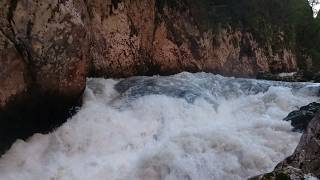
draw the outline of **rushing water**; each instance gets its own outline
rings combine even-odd
[[[187,73],[183,73],[168,77],[134,77],[121,81],[101,79],[89,79],[84,99],[84,104],[77,114],[61,127],[49,135],[35,135],[27,141],[17,141],[10,150],[0,160],[0,180],[7,180],[159,180],[209,180],[242,179],[272,170],[277,163],[293,152],[300,138],[300,134],[291,131],[290,123],[281,121],[289,112],[318,99],[319,84],[289,83],[227,78],[217,75],[202,73],[193,74]]]

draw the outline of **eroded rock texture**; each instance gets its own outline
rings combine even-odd
[[[0,65],[1,69],[0,70],[0,107],[3,107],[9,102],[10,98],[22,93],[27,90],[28,83],[28,79],[27,68],[25,63],[21,55],[17,50],[13,42],[9,39],[0,31],[0,59],[1,57]]]
[[[78,101],[85,86],[85,80],[87,69],[89,62],[87,57],[89,52],[88,31],[82,17],[85,17],[86,12],[80,8],[85,7],[82,2],[62,1],[55,0],[41,1],[13,1],[5,0],[0,2],[0,25],[1,29],[0,34],[0,104],[0,142],[4,144],[8,144],[16,138],[25,138],[35,132],[44,132],[64,121],[69,113],[69,108],[73,107]]]
[[[91,50],[93,55],[92,60],[93,64],[92,68],[94,75],[112,77],[117,77],[130,76],[140,74],[171,74],[183,71],[203,71],[219,73],[227,75],[248,76],[253,76],[260,72],[271,72],[292,71],[297,68],[296,57],[294,53],[289,49],[278,49],[276,53],[272,51],[271,44],[259,44],[250,32],[229,27],[218,32],[213,33],[211,29],[204,31],[199,28],[198,23],[193,17],[192,10],[185,1],[177,1],[175,7],[171,7],[162,1],[123,1],[114,3],[105,1],[94,0],[87,4],[91,17],[91,25],[93,29],[94,45]],[[280,32],[279,42],[281,45],[281,34]]]
[[[175,1],[174,6],[170,5],[170,1],[156,0],[3,0],[0,3],[0,126],[1,137],[9,137],[6,133],[15,134],[13,139],[1,141],[6,142],[18,137],[27,137],[33,133],[49,129],[56,124],[64,121],[69,114],[68,108],[76,106],[84,89],[86,76],[111,77],[115,78],[132,76],[136,75],[171,74],[183,71],[202,71],[239,76],[254,76],[259,72],[269,72],[292,71],[297,68],[296,56],[291,49],[285,48],[281,31],[279,31],[278,49],[272,48],[272,44],[260,44],[249,30],[229,27],[221,29],[217,32],[210,29],[201,29],[199,22],[194,17],[195,7],[182,0]]]

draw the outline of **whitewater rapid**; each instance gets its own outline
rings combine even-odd
[[[177,75],[166,77],[135,77],[123,80],[99,79],[88,79],[87,88],[85,92],[84,103],[77,114],[52,133],[45,135],[37,134],[26,141],[18,140],[12,147],[0,160],[0,180],[210,180],[243,179],[272,170],[276,164],[293,152],[302,134],[293,131],[290,122],[281,121],[289,112],[309,103],[318,100],[319,84],[277,82],[230,78],[204,73],[191,74],[186,72]]]

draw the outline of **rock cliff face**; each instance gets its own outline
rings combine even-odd
[[[94,45],[91,50],[93,64],[92,69],[95,75],[101,76],[116,77],[130,76],[140,74],[170,74],[182,71],[205,71],[219,73],[228,75],[247,76],[254,76],[257,72],[262,71],[268,72],[273,71],[291,71],[297,69],[296,60],[296,56],[292,53],[290,49],[280,49],[276,52],[272,51],[271,44],[259,44],[249,31],[229,27],[214,33],[209,29],[203,32],[198,26],[198,22],[193,18],[192,10],[186,2],[178,1],[174,8],[169,6],[165,2],[157,1],[150,1],[144,0],[140,1],[104,2],[96,0],[97,1],[90,1],[87,5],[90,16],[90,25],[92,29]],[[281,39],[281,33],[278,38]]]
[[[0,33],[0,59],[1,57],[0,66],[1,67],[0,72],[1,76],[0,77],[0,107],[4,107],[9,101],[10,97],[15,96],[22,93],[27,90],[28,82],[28,74],[26,64],[25,64],[21,55],[16,49],[14,44],[9,39],[4,36],[4,34]]]
[[[88,31],[81,17],[82,9],[74,5],[81,3],[66,1],[0,1],[0,8],[0,77],[0,142],[6,144],[18,137],[26,137],[35,132],[43,132],[53,127],[66,119],[69,113],[69,109],[77,103],[85,86],[85,79],[89,62],[88,53],[89,47],[88,36]]]
[[[136,75],[171,74],[183,71],[202,71],[239,76],[254,76],[259,72],[293,71],[297,69],[297,57],[292,49],[285,48],[281,31],[279,33],[278,49],[272,48],[272,44],[261,44],[248,29],[229,26],[216,31],[209,29],[202,30],[194,17],[194,7],[185,1],[181,0],[174,1],[175,5],[171,6],[169,1],[155,0],[42,0],[1,0],[0,5],[0,123],[1,138],[8,137],[6,133],[15,132],[23,132],[13,137],[26,137],[32,133],[49,128],[69,115],[68,109],[78,103],[85,86],[85,77],[90,76],[97,76],[118,78]],[[12,140],[2,140],[6,142]]]

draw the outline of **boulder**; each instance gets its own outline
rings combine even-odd
[[[320,109],[320,103],[314,102],[310,104],[309,105],[301,107],[300,109],[292,112],[285,118],[283,119],[286,121],[291,121],[291,125],[294,127],[294,131],[303,131],[307,128],[310,121],[314,118],[316,114]]]

